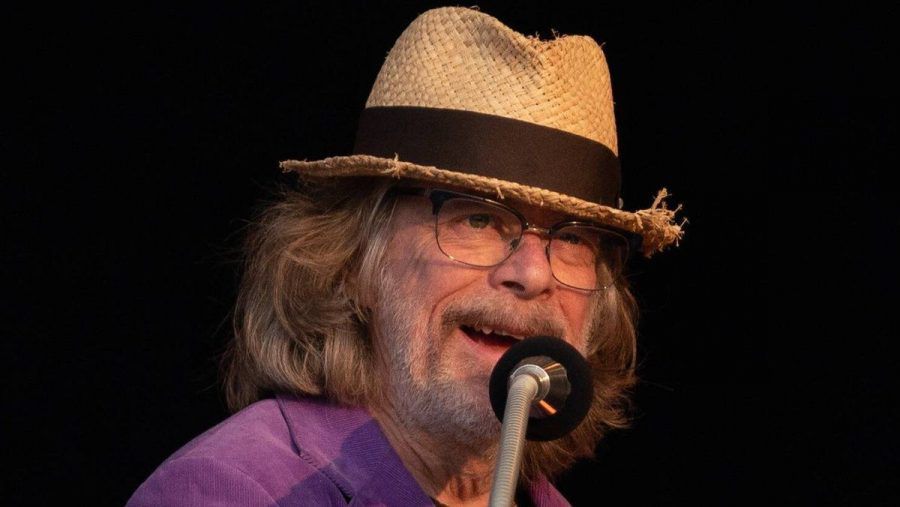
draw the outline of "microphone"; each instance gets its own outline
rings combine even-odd
[[[589,365],[579,351],[561,339],[547,336],[524,339],[510,347],[498,361],[492,372],[489,387],[490,398],[493,410],[502,423],[500,447],[490,498],[489,505],[507,507],[512,504],[521,463],[524,440],[547,441],[562,437],[579,425],[589,410],[593,396],[593,386]]]

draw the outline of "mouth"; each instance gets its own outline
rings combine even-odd
[[[467,325],[463,324],[459,328],[462,332],[477,348],[491,356],[496,356],[496,359],[511,346],[517,342],[525,338],[525,334],[517,334],[511,331],[484,326]]]
[[[470,358],[480,364],[484,363],[493,366],[506,351],[517,342],[536,336],[563,336],[564,327],[561,320],[554,320],[550,312],[536,308],[512,309],[499,303],[485,301],[478,305],[452,306],[442,312],[441,318],[444,332],[456,337],[454,341],[460,344]]]

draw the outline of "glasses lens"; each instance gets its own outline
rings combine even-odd
[[[462,198],[455,198],[444,201],[436,218],[437,241],[440,249],[448,256],[457,261],[476,266],[493,266],[503,261],[511,252],[515,241],[521,235],[521,222],[518,217],[506,209],[484,202]]]
[[[612,285],[621,273],[627,256],[628,246],[627,240],[619,234],[599,228],[590,226],[573,225],[563,227],[555,231],[551,239],[550,248],[550,263],[553,274],[560,282],[576,288],[588,290],[604,289]]]

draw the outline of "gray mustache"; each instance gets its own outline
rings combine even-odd
[[[533,336],[543,335],[563,338],[565,326],[555,318],[548,315],[544,309],[533,307],[517,309],[508,305],[486,305],[483,301],[473,302],[466,304],[452,304],[445,309],[442,315],[442,323],[445,332],[464,324],[514,330],[516,335]]]

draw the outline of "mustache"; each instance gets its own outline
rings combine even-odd
[[[534,306],[513,305],[507,302],[499,301],[486,298],[472,298],[468,301],[456,301],[449,304],[443,311],[441,316],[442,330],[446,333],[461,325],[490,327],[496,329],[504,329],[518,335],[529,337],[543,335],[564,338],[565,326],[560,316],[549,314],[546,308]]]

